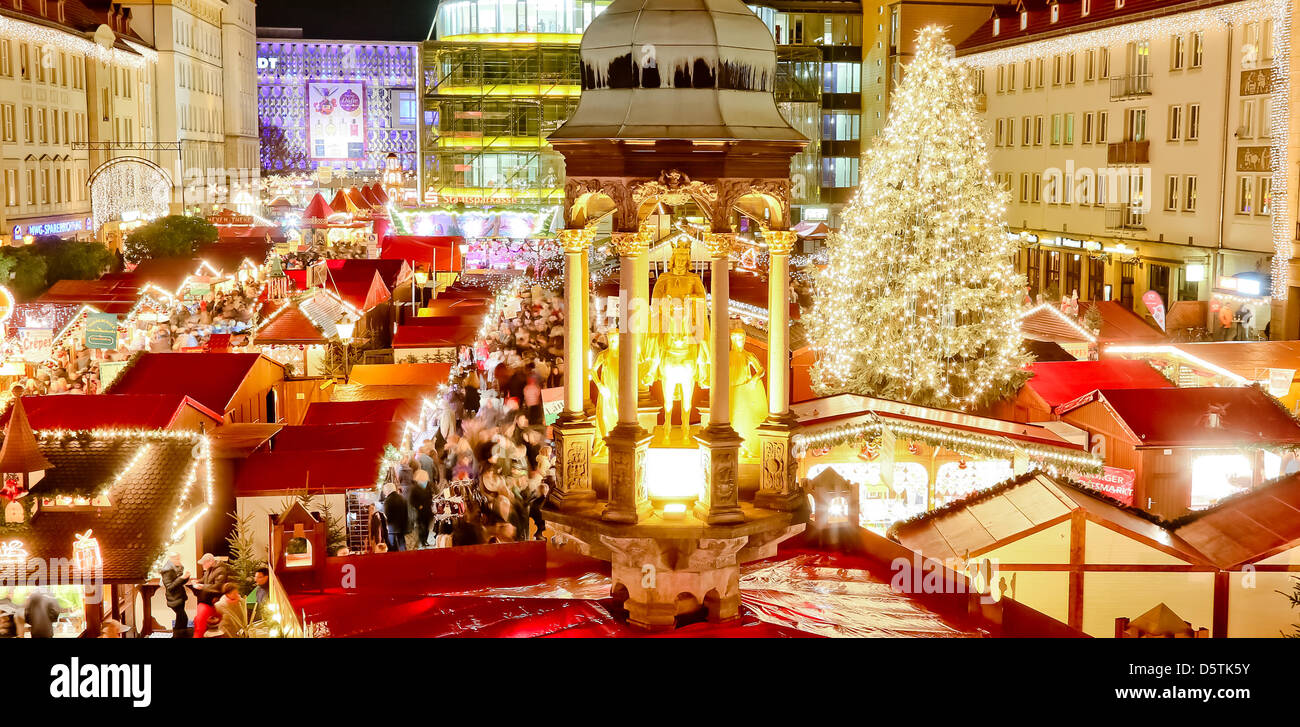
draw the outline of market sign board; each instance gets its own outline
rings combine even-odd
[[[325,82],[313,81],[307,83],[309,152],[313,159],[324,160],[361,160],[366,151],[365,84],[358,82]]]
[[[118,324],[117,315],[110,313],[88,313],[85,325],[85,347],[91,349],[115,350],[118,345]]]
[[[1085,485],[1101,492],[1127,506],[1132,506],[1134,498],[1135,471],[1131,470],[1106,466],[1100,474],[1092,475],[1086,474],[1078,475],[1077,479]]]

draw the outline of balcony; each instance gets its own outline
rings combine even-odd
[[[1109,165],[1126,164],[1138,164],[1145,165],[1150,163],[1149,158],[1150,140],[1134,141],[1128,140],[1108,144],[1107,153],[1107,161]]]
[[[1151,74],[1130,74],[1110,78],[1110,97],[1111,101],[1151,95]]]
[[[1122,204],[1118,205],[1106,205],[1105,210],[1105,225],[1106,229],[1127,230],[1141,230],[1145,229],[1144,219],[1145,215],[1139,206],[1131,204]]]

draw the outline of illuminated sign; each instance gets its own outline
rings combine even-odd
[[[308,117],[309,153],[313,159],[345,160],[360,160],[366,153],[365,84],[358,82],[309,82],[307,86],[308,100]]]
[[[14,226],[12,233],[15,239],[28,235],[36,236],[65,234],[71,232],[83,231],[89,228],[89,220],[77,219],[35,224],[30,225],[25,228],[19,225]]]

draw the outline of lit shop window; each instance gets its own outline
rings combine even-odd
[[[1209,454],[1192,457],[1191,470],[1192,474],[1191,509],[1204,509],[1227,497],[1247,489],[1251,486],[1253,474],[1253,455],[1243,454]]]
[[[996,484],[1012,479],[1014,475],[1010,462],[1003,460],[995,461],[968,461],[948,462],[940,466],[937,472],[935,487],[936,508],[954,500],[962,498]]]
[[[882,532],[892,523],[924,512],[928,509],[926,504],[928,478],[925,466],[914,462],[895,462],[892,486],[884,483],[881,474],[881,465],[877,462],[852,462],[814,465],[809,467],[809,479],[813,479],[825,469],[832,469],[843,478],[859,488],[859,523],[862,527]]]

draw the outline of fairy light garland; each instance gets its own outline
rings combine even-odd
[[[1290,272],[1290,261],[1293,255],[1291,210],[1287,200],[1290,186],[1288,144],[1290,129],[1290,45],[1292,30],[1290,3],[1286,0],[1251,0],[1174,13],[1165,16],[1127,22],[1109,27],[1038,40],[1027,38],[1017,45],[964,55],[960,62],[980,69],[1053,55],[1123,45],[1129,42],[1202,30],[1216,23],[1235,27],[1250,21],[1270,20],[1274,22],[1274,55],[1270,81],[1269,121],[1271,128],[1271,230],[1274,252],[1270,265],[1272,278],[1272,297],[1279,301],[1287,300]]]
[[[1096,335],[1083,327],[1053,304],[1049,303],[1042,303],[1025,310],[1019,317],[1019,321],[1023,326],[1023,321],[1030,316],[1041,311],[1048,311],[1056,316],[1058,319],[1066,324],[1082,337],[1086,339],[1089,343],[1096,343]]]
[[[816,432],[801,432],[792,438],[793,451],[796,457],[803,457],[809,450],[835,446],[882,436],[887,430],[899,439],[916,440],[964,454],[1010,458],[1021,452],[1031,460],[1068,471],[1100,472],[1103,464],[1102,459],[1090,453],[1078,452],[1026,443],[1017,443],[1005,438],[954,432],[935,427],[906,422],[884,420],[876,414],[869,421],[840,425]]]
[[[133,69],[142,68],[157,61],[156,51],[128,41],[128,45],[137,53],[129,53],[120,49],[104,47],[86,38],[68,31],[0,15],[0,38],[42,46],[50,46],[71,54],[80,55],[97,62]]]

